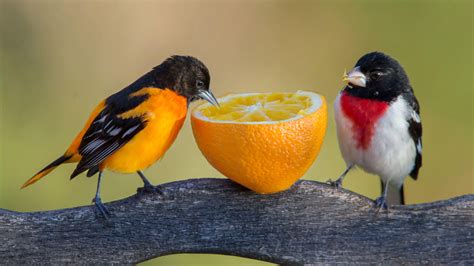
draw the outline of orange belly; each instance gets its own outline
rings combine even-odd
[[[186,117],[187,107],[187,102],[185,98],[170,90],[151,89],[142,89],[135,94],[149,94],[150,96],[146,101],[134,109],[119,116],[126,118],[140,114],[145,116],[147,120],[147,124],[145,128],[136,135],[126,144],[101,163],[100,168],[104,168],[121,173],[130,173],[147,168],[162,157],[174,141],[180,130]]]

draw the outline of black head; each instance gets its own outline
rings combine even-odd
[[[180,56],[176,55],[167,59],[153,70],[154,82],[158,88],[170,88],[188,99],[188,102],[198,99],[203,99],[208,101],[214,105],[218,105],[217,101],[209,89],[210,81],[210,75],[206,66],[199,60],[190,56]]]
[[[353,69],[349,73],[345,74],[344,79],[348,84],[345,89],[346,92],[352,95],[365,98],[372,98],[380,100],[389,101],[393,100],[405,91],[410,91],[411,89],[407,75],[400,64],[396,60],[385,54],[380,52],[371,52],[360,58]]]

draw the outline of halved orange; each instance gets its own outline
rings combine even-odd
[[[303,175],[312,164],[317,156],[324,138],[327,124],[327,111],[325,98],[317,93],[303,91],[292,93],[257,93],[233,94],[218,99],[220,107],[205,103],[194,108],[191,115],[193,133],[199,148],[211,165],[228,178],[258,193],[266,194],[286,190]]]

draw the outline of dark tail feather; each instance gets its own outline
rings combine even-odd
[[[390,205],[403,205],[405,204],[404,191],[403,185],[399,188],[395,187],[397,186],[391,186],[389,183],[387,194],[387,204]],[[382,191],[383,191],[385,186],[386,185],[382,182],[381,181]]]
[[[52,171],[58,166],[65,162],[71,158],[71,156],[65,156],[63,155],[48,165],[36,174],[23,184],[21,188],[22,189],[36,182],[48,174]]]
[[[85,168],[81,167],[78,163],[78,165],[71,175],[70,178],[71,180],[80,174],[86,171],[87,171],[87,177],[90,177],[94,175],[100,171],[100,169],[98,165],[94,166],[90,168]]]
[[[94,175],[98,172],[100,171],[99,166],[95,166],[95,167],[90,168],[87,173],[87,177],[90,177]]]
[[[88,170],[87,168],[85,169],[77,167],[76,168],[72,173],[70,177],[70,181],[71,180],[80,174]]]

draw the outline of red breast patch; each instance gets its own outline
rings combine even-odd
[[[354,137],[357,142],[358,148],[367,149],[374,133],[375,124],[386,111],[389,106],[387,102],[368,99],[352,96],[346,93],[341,94],[340,103],[343,113],[353,122],[353,129]]]

